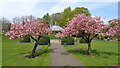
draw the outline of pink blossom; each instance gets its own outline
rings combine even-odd
[[[15,39],[17,37],[14,36],[12,36],[8,39]]]
[[[80,31],[83,31],[84,30],[86,34],[87,34],[87,33],[92,35],[97,34],[104,36],[107,35],[111,35],[112,36],[116,34],[116,32],[118,32],[116,28],[118,27],[113,26],[115,27],[110,27],[110,25],[105,25],[103,21],[102,21],[100,17],[95,16],[95,17],[86,16],[85,14],[77,14],[79,15],[75,15],[75,17],[72,17],[74,18],[69,21],[70,25],[69,23],[68,25],[65,29],[64,27],[64,30],[60,31],[63,33],[60,33],[56,34],[56,37],[61,37],[73,35],[78,35]],[[112,24],[114,23],[115,24],[119,23],[116,21],[118,20],[113,20],[109,23]],[[106,32],[106,35],[104,31],[106,29],[107,29],[109,28],[108,32]]]
[[[8,32],[4,35],[7,36],[11,35],[10,32]]]
[[[46,33],[50,33],[51,31],[50,27],[48,27],[50,26],[44,23],[36,23],[34,20],[34,19],[29,18],[29,21],[28,21],[24,23],[18,23],[12,24],[11,30],[6,33],[5,35],[8,36],[6,35],[11,35],[10,39],[13,39],[27,36],[29,35],[30,36],[35,36],[35,37],[39,35],[46,35]]]
[[[108,32],[106,32],[107,35],[112,36],[119,36],[120,35],[119,31],[120,32],[119,26],[120,27],[118,24],[118,20],[116,19],[114,19],[109,22],[109,27]],[[113,24],[114,24],[114,25],[113,26]],[[112,25],[112,26],[111,27],[111,25]]]

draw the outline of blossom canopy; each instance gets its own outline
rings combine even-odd
[[[51,31],[50,27],[48,27],[50,26],[44,23],[37,23],[33,20],[29,19],[31,20],[25,22],[12,24],[11,30],[9,31],[5,34],[6,36],[11,35],[11,37],[9,39],[21,38],[27,36],[31,36],[35,37],[45,35],[46,33],[50,33]]]
[[[111,19],[113,20],[109,21],[109,27],[108,32],[105,33],[109,36],[120,36],[120,30],[119,26],[120,28],[119,21],[118,19]]]
[[[103,21],[102,21],[100,17],[95,16],[95,17],[86,16],[85,14],[77,14],[79,15],[74,15],[76,16],[72,18],[74,19],[72,19],[68,22],[70,23],[65,29],[61,31],[63,33],[59,33],[55,36],[57,37],[61,37],[73,35],[77,35],[81,33],[78,32],[82,31],[85,31],[85,33],[96,34],[98,34],[104,36],[105,33],[102,33],[104,29],[108,28],[109,25],[105,25]]]

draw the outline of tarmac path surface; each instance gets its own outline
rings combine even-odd
[[[51,40],[51,66],[84,66],[82,63],[73,56],[68,52],[67,51],[64,47],[64,46],[61,45],[59,40]]]

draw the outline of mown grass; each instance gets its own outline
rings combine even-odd
[[[2,33],[0,31],[0,68],[2,65]]]
[[[118,65],[118,55],[120,58],[120,54],[118,54],[118,42],[116,41],[108,41],[94,40],[96,41],[92,41],[92,55],[95,55],[93,56],[86,56],[87,52],[87,44],[85,43],[77,43],[74,45],[68,45],[65,47],[68,51],[69,52],[73,55],[84,64],[87,66],[114,66]],[[74,49],[76,48],[80,49],[78,50]]]
[[[35,54],[38,55],[39,55],[39,57],[33,58],[31,59],[24,56],[30,55],[32,50],[34,46],[34,43],[20,43],[20,40],[18,39],[9,40],[8,38],[10,37],[6,36],[6,37],[2,37],[2,66],[49,66],[50,64],[50,47],[49,47],[46,45],[40,45],[37,47],[41,46],[39,47],[43,47],[43,50],[38,51],[37,50]]]

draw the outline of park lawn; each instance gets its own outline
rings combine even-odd
[[[118,54],[118,46],[118,42],[116,41],[108,41],[94,40],[96,41],[92,41],[92,55],[95,55],[93,56],[86,56],[87,52],[87,44],[85,43],[77,43],[74,45],[68,45],[65,47],[67,50],[69,52],[73,55],[85,65],[88,66],[111,66],[118,65],[118,55],[120,56],[120,54]],[[81,50],[77,50],[73,47],[76,47],[80,49]]]
[[[2,65],[2,33],[0,31],[0,68]]]
[[[2,66],[50,66],[50,47],[49,47],[46,45],[40,45],[37,47],[41,46],[44,47],[43,50],[35,52],[37,53],[35,54],[40,56],[35,58],[30,59],[25,57],[25,56],[30,55],[32,50],[34,46],[34,43],[20,43],[20,40],[18,39],[9,40],[8,38],[9,38],[7,35],[6,37],[2,37]]]

